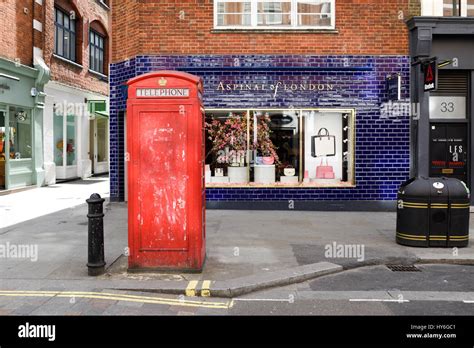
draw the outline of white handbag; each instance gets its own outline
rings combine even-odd
[[[336,154],[336,145],[335,136],[329,134],[328,128],[320,128],[317,135],[311,137],[311,153],[312,157],[335,156]]]

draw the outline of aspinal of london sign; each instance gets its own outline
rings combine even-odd
[[[255,92],[260,91],[267,91],[272,92],[275,97],[277,93],[290,91],[293,92],[315,92],[332,91],[335,89],[335,85],[330,83],[312,82],[306,82],[308,81],[294,83],[290,82],[285,82],[279,81],[271,84],[263,83],[231,83],[220,81],[217,86],[216,90],[224,93],[228,92],[249,91]]]

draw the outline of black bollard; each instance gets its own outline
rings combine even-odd
[[[104,215],[103,210],[103,204],[105,200],[98,194],[96,193],[91,195],[89,199],[86,200],[89,209],[87,216],[89,221],[88,224],[88,262],[87,264],[89,276],[97,276],[103,274],[105,271],[104,250],[104,228],[103,219]]]

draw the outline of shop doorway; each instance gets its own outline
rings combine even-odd
[[[8,156],[5,155],[6,143],[5,145],[6,135],[6,128],[5,123],[6,117],[6,113],[4,110],[0,110],[0,190],[4,190],[6,186],[5,177],[6,179],[6,173],[5,175],[6,167],[6,161]]]
[[[92,174],[103,174],[109,172],[108,165],[109,165],[108,156],[109,151],[108,146],[109,142],[108,119],[105,117],[96,117],[95,119],[90,121],[89,151],[89,155],[92,165]]]
[[[463,181],[469,186],[468,166],[469,150],[468,126],[467,123],[432,123],[430,133],[430,176],[436,177],[443,176],[456,178]]]

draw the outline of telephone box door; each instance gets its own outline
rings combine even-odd
[[[204,231],[204,207],[203,168],[202,135],[203,117],[199,98],[192,98],[193,90],[198,91],[200,80],[187,81],[182,79],[181,73],[157,72],[151,77],[130,83],[127,124],[127,134],[130,153],[129,170],[129,241],[130,250],[129,269],[184,269],[197,270],[201,269],[205,254]],[[170,97],[171,88],[190,89],[181,97]],[[163,84],[163,78],[168,81],[166,86],[155,87],[157,79]],[[165,97],[157,97],[161,92]],[[170,89],[164,92],[164,88]]]

